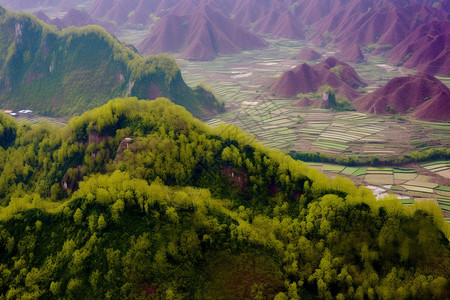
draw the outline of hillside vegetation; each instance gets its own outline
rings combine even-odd
[[[234,126],[223,125],[213,129],[194,118],[184,109],[163,98],[152,101],[138,101],[135,97],[115,100],[73,119],[63,128],[42,124],[17,123],[8,116],[0,116],[0,274],[0,298],[90,299],[95,298],[126,299],[343,299],[347,298],[366,299],[444,299],[450,297],[450,232],[436,204],[415,203],[413,207],[404,207],[398,200],[389,198],[377,201],[368,189],[355,187],[349,180],[339,177],[331,179],[278,151],[264,147]]]
[[[0,7],[0,107],[5,108],[22,109],[26,108],[34,110],[39,114],[59,116],[73,116],[104,104],[113,97],[135,96],[145,100],[163,96],[184,107],[197,116],[221,110],[222,106],[214,96],[200,88],[193,90],[184,83],[179,69],[176,63],[171,57],[164,55],[150,56],[144,59],[131,48],[122,44],[102,28],[94,25],[81,28],[70,27],[66,29],[60,30],[46,24],[29,14],[10,12]]]

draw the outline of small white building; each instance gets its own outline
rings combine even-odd
[[[31,110],[25,109],[27,110],[22,110],[18,111],[19,114],[23,114],[28,115],[33,113],[33,111]]]

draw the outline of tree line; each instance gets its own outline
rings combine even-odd
[[[258,299],[299,299],[303,298],[338,299],[354,298],[359,299],[443,299],[449,297],[450,229],[436,204],[417,203],[407,208],[391,196],[377,201],[370,191],[338,176],[332,179],[278,151],[263,146],[235,126],[223,125],[213,129],[196,119],[183,108],[161,98],[154,101],[139,101],[133,97],[115,100],[73,119],[64,127],[15,121],[7,116],[0,117],[2,143],[0,150],[0,298],[40,298],[179,299],[189,298]]]

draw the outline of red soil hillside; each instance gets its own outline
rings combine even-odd
[[[174,7],[170,9],[170,14],[173,14],[181,16],[194,14],[196,10],[197,10],[199,6],[205,5],[210,1],[206,0],[180,0]]]
[[[128,19],[129,14],[136,9],[137,5],[139,4],[139,0],[97,0],[92,3],[89,10],[89,14],[95,18],[111,20],[115,22],[119,25],[123,25]]]
[[[305,93],[316,92],[318,88],[326,84],[334,88],[338,89],[338,95],[345,98],[353,99],[361,95],[355,89],[366,84],[349,65],[335,58],[331,57],[321,62],[311,66],[305,63],[300,65],[293,69],[285,72],[271,87],[270,93],[285,98],[289,98],[295,96],[300,93]]]
[[[160,1],[152,1],[146,2],[140,1],[142,2],[139,2],[135,9],[133,13],[129,13],[128,16],[127,23],[134,24],[139,24],[146,25],[152,21],[149,17],[149,15],[155,12],[158,7],[159,3],[158,2]]]
[[[34,13],[35,16],[41,20],[49,24],[50,24],[51,20],[43,11],[38,11]]]
[[[412,3],[414,1],[393,1],[383,5],[381,3],[368,0],[366,1],[359,1],[353,0],[343,7],[331,13],[317,24],[317,29],[312,33],[313,41],[318,44],[325,42],[333,42],[341,46],[355,44],[366,45],[376,43],[380,45],[395,45],[402,41],[409,33],[422,23],[434,20],[441,20],[446,19],[447,14],[438,8],[433,8],[420,4],[409,5],[405,6],[397,3],[402,2],[408,2]]]
[[[356,44],[351,45],[353,46],[345,47],[341,47],[341,49],[338,55],[338,58],[342,59],[343,61],[356,63],[360,63],[364,61],[365,59],[360,47]]]
[[[304,36],[303,26],[299,24],[293,16],[288,12],[278,12],[274,10],[270,10],[272,11],[267,15],[258,21],[253,28],[253,32],[261,34],[271,34],[273,38],[304,39],[305,35]]]
[[[272,3],[273,1],[243,0],[233,2],[233,8],[230,15],[233,21],[241,25],[248,26],[252,24],[257,22],[269,14],[270,10],[276,10],[280,7],[280,3]]]
[[[260,48],[267,46],[267,43],[262,39],[249,32],[226,17],[219,11],[213,7],[208,5],[202,5],[194,14],[187,16],[168,15],[162,19],[151,33],[138,47],[141,53],[176,52],[181,52],[181,56],[189,59],[200,60],[210,60],[221,54],[230,54],[235,53],[241,50]]]
[[[304,48],[300,50],[299,53],[296,58],[302,60],[304,60],[311,61],[320,59],[322,56],[321,54],[311,49],[307,48]]]
[[[392,63],[410,68],[415,68],[425,73],[442,75],[446,76],[450,76],[450,22],[439,22],[435,21],[422,25],[412,32],[409,36],[390,51],[389,56]]]
[[[39,11],[35,14],[38,18],[47,23],[51,25],[54,25],[61,28],[66,28],[70,26],[82,27],[88,25],[98,25],[103,27],[109,32],[115,34],[119,33],[120,31],[113,23],[109,22],[100,22],[93,19],[85,12],[80,11],[75,9],[71,9],[62,19],[58,18],[50,19],[46,14],[41,11]]]
[[[167,52],[175,52],[181,49],[185,43],[186,37],[185,37],[188,33],[188,17],[185,16],[169,15],[162,18],[158,24],[151,33],[138,47],[138,49],[144,52],[154,53]]]
[[[348,3],[351,0],[313,0],[311,1],[298,1],[293,4],[288,8],[292,10],[294,15],[306,25],[314,24],[332,12],[337,10],[341,7]]]
[[[90,15],[99,19],[107,19],[112,20],[120,25],[127,24],[137,24],[148,25],[152,20],[148,17],[152,14],[158,17],[162,17],[168,14],[177,6],[183,5],[191,7],[191,4],[183,1],[175,0],[94,0],[90,6],[89,11]]]
[[[129,18],[126,23],[135,24],[145,24],[152,23],[152,21],[149,17],[151,13],[156,17],[162,17],[172,12],[175,6],[181,2],[178,0],[139,0],[139,3],[134,11],[129,13]],[[147,18],[148,22],[145,22]]]
[[[359,110],[377,114],[403,113],[408,113],[412,111],[412,115],[418,119],[432,121],[450,121],[450,90],[441,82],[433,76],[421,73],[413,76],[395,78],[391,80],[384,86],[372,93],[358,98],[353,101],[354,107]]]
[[[413,116],[418,119],[426,121],[438,121],[450,122],[450,92],[448,89],[447,91],[443,91],[426,102],[418,107],[413,113]]]

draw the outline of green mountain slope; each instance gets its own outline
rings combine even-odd
[[[405,207],[396,199],[377,200],[368,189],[355,187],[348,179],[337,177],[332,179],[277,151],[264,147],[235,127],[226,125],[213,129],[195,119],[184,109],[161,98],[154,101],[142,101],[128,98],[115,100],[73,119],[63,128],[47,125],[18,124],[8,116],[0,117],[0,138],[8,137],[0,149],[0,298],[57,299],[300,299],[376,299],[448,299],[450,295],[450,229],[436,205],[420,203]]]
[[[167,97],[177,104],[184,106],[196,116],[217,111],[223,108],[213,96],[200,88],[193,90],[184,83],[179,68],[173,59],[165,55],[151,56],[145,59],[110,35],[102,27],[92,26],[59,30],[42,22],[32,15],[7,11],[0,7],[0,108],[32,109],[41,114],[59,116],[72,116],[104,104],[113,97],[136,96],[142,99],[154,99],[160,96]]]

